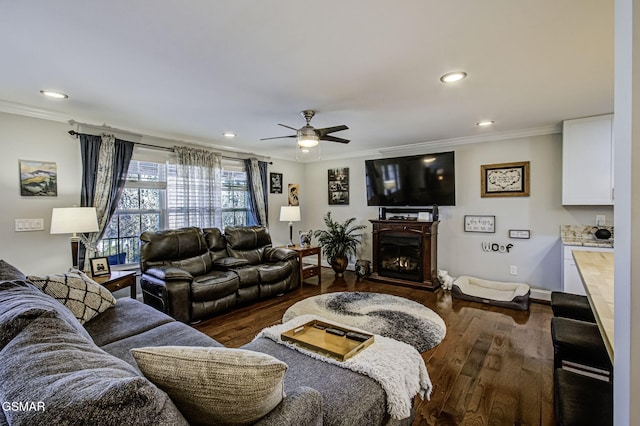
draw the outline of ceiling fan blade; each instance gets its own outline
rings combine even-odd
[[[328,127],[326,128],[316,129],[317,134],[321,137],[330,133],[336,132],[349,129],[348,126],[344,125],[339,125],[341,126]]]
[[[347,144],[351,141],[349,140],[333,136],[327,135],[325,135],[320,137],[320,141],[321,140],[336,142]]]
[[[291,129],[292,130],[296,131],[299,130],[295,128],[287,125],[281,124],[277,124],[280,126]]]
[[[296,135],[290,135],[286,136],[274,137],[267,138],[263,138],[259,140],[270,140],[274,139],[289,138],[294,138],[298,136]]]

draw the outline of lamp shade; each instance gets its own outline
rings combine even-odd
[[[99,229],[97,219],[97,215],[95,207],[69,207],[67,208],[53,208],[51,220],[51,234],[70,234],[90,232],[97,232]]]
[[[280,221],[287,221],[292,222],[301,220],[300,210],[300,206],[282,206],[280,212]]]

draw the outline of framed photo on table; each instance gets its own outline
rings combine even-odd
[[[520,162],[496,164],[484,165],[481,166],[481,197],[499,197],[530,196],[530,173],[529,168],[530,164],[527,160],[526,162]]]
[[[110,275],[111,271],[110,270],[110,266],[108,261],[108,257],[96,257],[90,259],[91,270],[92,276],[97,276]]]

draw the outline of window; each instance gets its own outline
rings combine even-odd
[[[251,216],[249,212],[249,197],[247,183],[247,176],[243,161],[223,159],[222,166],[221,210],[222,216],[222,227],[231,226],[243,226],[249,224]]]
[[[127,181],[115,213],[107,227],[104,235],[97,247],[101,256],[109,256],[109,264],[119,264],[138,263],[140,258],[139,247],[139,237],[142,232],[149,231],[156,231],[164,229],[165,220],[166,190],[166,165],[160,163],[136,160],[132,160],[128,170]]]
[[[178,228],[187,225],[179,222],[174,212],[181,209],[184,204],[189,202],[187,197],[180,194],[168,193],[167,181],[175,177],[175,167],[157,158],[151,161],[136,157],[135,152],[128,171],[127,182],[116,211],[109,224],[102,239],[97,246],[99,256],[108,256],[111,265],[140,263],[140,233],[147,231],[155,231]],[[214,208],[214,214],[219,215],[222,227],[247,225],[250,219],[246,170],[245,172],[243,160],[223,159],[222,166],[220,192],[218,196],[220,206],[198,206],[204,214]]]

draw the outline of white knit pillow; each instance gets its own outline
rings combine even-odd
[[[143,375],[167,393],[188,421],[193,424],[215,424],[246,425],[254,423],[268,413],[280,403],[284,395],[284,376],[287,369],[287,364],[269,355],[246,350],[215,347],[194,347],[169,346],[137,348],[130,349]]]
[[[56,299],[66,306],[82,324],[87,322],[99,314],[116,305],[116,300],[109,290],[97,283],[87,276],[83,271],[73,270],[63,274],[53,274],[41,277],[39,276],[28,276],[27,279],[46,294]]]

